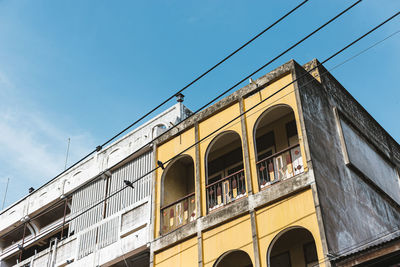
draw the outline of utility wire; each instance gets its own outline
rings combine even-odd
[[[333,258],[327,257],[323,257],[325,258],[319,260],[315,266],[320,266],[318,265],[322,263],[328,261],[334,261],[338,259],[343,255],[359,248],[364,247],[378,240],[400,231],[400,227],[397,226],[382,232],[374,236],[364,240],[360,242],[344,248],[344,249],[340,250],[340,254],[337,252],[333,253],[339,256],[334,256]],[[345,64],[364,53],[381,43],[392,37],[400,32],[400,30],[398,30],[393,33],[364,49],[357,53],[331,68],[327,71],[323,72],[324,73],[317,75],[320,77],[341,66]],[[307,82],[305,85],[309,84],[311,82]],[[380,262],[383,260],[379,260],[381,261],[377,261]],[[308,71],[311,72],[312,70]],[[369,266],[371,265],[366,265]]]
[[[97,146],[95,150],[92,151],[76,162],[67,169],[66,169],[58,175],[42,186],[42,187],[68,170],[69,170],[87,158],[95,152],[98,152],[106,145],[135,125],[151,114],[169,101],[192,85],[212,71],[233,56],[258,38],[276,25],[290,15],[310,0],[305,0],[299,4],[294,8],[281,17],[263,30],[237,49],[232,52],[227,56],[221,60],[216,64],[207,70],[185,86],[169,97],[161,103],[141,117],[132,123],[127,127],[101,145]]]
[[[400,32],[400,29],[381,40],[377,42],[365,49],[364,49],[356,54],[329,69],[329,71],[331,71],[343,65],[358,56],[362,54],[381,43],[386,40],[392,37],[398,33]],[[383,23],[382,23],[373,29],[374,30],[381,26],[388,21],[398,15],[398,13],[393,16]],[[69,218],[68,222],[69,222],[83,214],[85,213],[83,212],[78,215],[73,217],[74,218]],[[95,204],[95,206],[102,203],[103,202],[109,198],[100,198],[102,199],[97,199],[102,202],[100,203]],[[148,175],[147,173],[144,177],[140,177],[132,183],[138,182],[141,179]],[[314,81],[310,81],[302,85],[302,87],[303,87]],[[328,71],[326,71],[318,76],[320,76],[320,77],[328,73]],[[396,227],[389,230],[397,229],[394,232],[399,231],[399,227]],[[353,249],[354,249],[354,245],[346,248],[345,249],[351,248],[350,249],[349,251]],[[347,251],[342,249],[341,253],[345,253]],[[308,71],[308,73],[309,73],[314,70],[313,69]],[[294,81],[294,82],[301,78],[303,77],[299,77],[299,78]],[[120,191],[121,191],[126,188],[126,187],[119,190]],[[356,245],[361,244],[366,244],[364,243],[359,243]],[[363,34],[363,38],[367,36]],[[85,206],[85,208],[80,211],[82,211],[87,208]],[[370,239],[366,240],[364,240],[370,242]],[[367,34],[372,33],[372,29],[371,31]],[[357,40],[361,40],[359,37]],[[118,193],[116,191],[112,193]],[[387,233],[387,231],[386,231],[382,233]],[[393,232],[388,232],[390,233],[388,234],[393,233]],[[157,169],[157,168],[153,170],[153,171]],[[288,85],[284,86],[287,87]],[[93,207],[90,208],[94,208],[94,205]],[[294,92],[289,92],[292,93]]]
[[[334,253],[333,253],[332,257],[328,256],[326,256],[319,260],[317,264],[313,266],[318,266],[318,265],[327,261],[336,261],[342,257],[346,257],[351,255],[350,251],[355,251],[357,249],[362,248],[361,251],[368,248],[366,246],[380,239],[382,239],[392,234],[398,233],[400,231],[399,226],[396,226],[373,236],[362,241],[344,248],[344,249],[340,250],[340,254],[336,252]],[[369,246],[373,246],[375,245],[371,245]],[[398,238],[398,236],[395,237]]]
[[[390,229],[379,234],[371,238],[358,243],[341,250],[340,253],[342,254],[361,247],[365,246],[370,243],[389,235],[399,231],[399,227],[397,225],[397,227]],[[377,42],[365,49],[331,68],[330,71],[339,67],[353,59],[358,56],[362,54],[391,37],[400,32],[400,31],[397,31],[383,39]],[[319,260],[319,263],[321,263],[338,259],[340,255],[332,258],[326,257],[322,258],[324,259]],[[325,70],[325,72],[318,76],[322,76],[329,72]],[[124,259],[126,266],[127,264],[125,257]],[[311,82],[313,81],[311,81],[303,85],[304,86]],[[313,69],[309,71],[308,72],[308,73],[312,71]],[[391,231],[394,230],[395,228],[395,231]],[[300,76],[299,79],[301,78]],[[139,180],[138,178],[137,181]]]
[[[358,0],[347,8],[316,29],[288,48],[259,68],[229,88],[198,109],[190,115],[162,133],[139,148],[135,150],[136,151],[130,154],[133,154],[141,150],[168,133],[183,123],[191,118],[205,108],[229,92],[261,70],[269,65],[312,36],[344,14],[357,5],[362,2],[362,0]],[[77,165],[80,162],[90,156],[93,152],[101,150],[102,146],[98,146],[98,149],[89,153],[83,158],[69,167],[66,171]],[[247,42],[249,43],[267,30],[268,28]],[[62,173],[57,176],[40,187],[42,187],[47,184],[62,174]],[[284,16],[287,16],[296,9],[300,7],[300,5],[294,9]],[[280,21],[268,27],[270,28],[274,25]],[[282,16],[281,20],[284,18]]]
[[[378,25],[347,45],[343,48],[333,54],[326,59],[319,63],[308,71],[294,80],[282,87],[274,93],[269,96],[256,104],[252,107],[241,113],[237,116],[226,123],[209,134],[188,147],[179,153],[168,160],[164,162],[164,164],[169,162],[173,160],[181,155],[191,148],[200,143],[228,125],[238,119],[245,114],[271,98],[276,95],[283,90],[304,77],[320,66],[321,66],[352,46],[382,26],[396,17],[400,14],[400,12],[398,12]],[[89,208],[81,213],[69,219],[70,221],[76,218],[110,198],[129,187],[130,186],[125,186],[115,191],[108,196],[104,198],[98,203]],[[156,170],[160,168],[159,166],[146,173],[132,182],[133,184],[144,178]]]
[[[4,207],[6,200],[7,193],[10,179],[8,176],[5,190],[3,201],[1,210],[5,209],[4,208]]]
[[[160,138],[179,126],[180,125],[194,116],[202,110],[217,100],[221,97],[226,94],[251,77],[257,73],[261,70],[269,65],[309,38],[334,21],[344,14],[357,5],[362,2],[362,0],[358,0],[335,16],[301,39],[293,45],[288,48],[282,52],[277,56],[270,60],[265,64],[260,67],[256,70],[251,73],[220,94],[198,109],[193,113],[183,120],[174,125],[161,134],[137,149],[129,155],[136,153],[151,144],[156,140]],[[148,176],[147,174],[142,177]],[[151,173],[152,171],[148,172]]]
[[[107,144],[126,131],[159,108],[165,104],[179,94],[195,83],[227,60],[234,55],[251,43],[270,29],[276,25],[287,17],[310,0],[305,0],[298,5],[283,16],[281,17],[269,26],[256,35],[244,44],[237,49],[221,60],[216,64],[200,75],[181,89],[169,97],[161,103],[151,110],[134,122],[117,134],[111,138],[102,145],[103,146]]]

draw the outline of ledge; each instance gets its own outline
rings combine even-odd
[[[314,178],[310,172],[306,172],[290,178],[280,181],[256,194],[236,201],[214,212],[212,212],[203,217],[198,218],[197,220],[183,226],[154,240],[152,244],[153,251],[158,252],[174,245],[177,243],[197,235],[198,231],[203,232],[216,227],[222,224],[244,215],[253,210],[259,209],[289,196],[310,188],[310,185],[314,182]]]

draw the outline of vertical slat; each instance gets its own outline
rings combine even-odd
[[[72,197],[72,204],[71,211],[73,216],[80,215],[71,222],[71,231],[75,231],[77,233],[85,229],[98,222],[102,219],[103,215],[103,205],[97,205],[96,204],[104,198],[105,186],[105,179],[99,179],[76,191]],[[93,206],[94,204],[96,206],[86,212],[82,214],[81,213],[85,210]]]
[[[144,154],[135,159],[118,169],[113,172],[110,181],[110,188],[112,188],[112,193],[124,187],[124,180],[127,180],[134,182],[134,188],[135,189],[129,189],[123,190],[119,193],[113,196],[110,200],[110,205],[107,207],[106,214],[107,217],[127,207],[132,205],[137,202],[146,197],[150,194],[149,175],[147,175],[136,182],[133,181],[138,179],[145,174],[151,170],[152,151]]]

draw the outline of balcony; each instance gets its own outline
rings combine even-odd
[[[209,212],[219,208],[242,197],[246,196],[246,185],[244,173],[244,169],[242,169],[228,176],[210,184],[206,186],[206,190],[208,202],[208,210]]]
[[[192,221],[196,218],[195,196],[194,192],[176,201],[161,208],[162,221],[163,229],[162,227],[163,233],[172,231]]]
[[[283,150],[279,152],[265,158],[257,162],[257,169],[260,189],[262,189],[273,183],[299,174],[304,171],[303,165],[302,158],[299,145],[294,145]]]
[[[276,182],[286,179],[304,172],[303,161],[300,148],[296,119],[292,108],[286,105],[278,105],[266,110],[259,118],[256,123],[255,130],[256,170],[258,177],[259,190],[261,190]]]
[[[215,210],[238,199],[247,195],[243,163],[242,144],[241,138],[239,134],[233,131],[227,131],[220,134],[211,141],[206,153],[207,163],[207,182],[206,189],[207,211],[210,212]]]
[[[161,233],[164,234],[176,229],[192,221],[196,218],[196,203],[194,189],[194,160],[188,155],[183,155],[169,164],[166,168],[163,174],[162,183],[161,201],[162,205],[160,209],[161,219]]]

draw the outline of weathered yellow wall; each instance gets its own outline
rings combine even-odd
[[[212,142],[215,137],[223,132],[228,131],[233,131],[237,133],[240,137],[242,142],[241,122],[239,118],[214,134],[202,141],[199,145],[200,149],[201,183],[202,215],[207,215],[206,198],[206,190],[205,192],[206,184],[205,159],[208,146]],[[199,140],[203,139],[223,125],[239,115],[240,113],[240,108],[238,103],[237,103],[217,113],[211,117],[199,123]],[[245,187],[248,189],[248,186]]]
[[[180,153],[193,144],[195,139],[195,131],[193,127],[180,135],[165,143],[158,147],[156,153],[157,160],[160,160],[161,162],[165,162],[176,155]],[[160,217],[161,197],[161,190],[163,173],[164,171],[159,167],[156,171],[156,182],[155,211],[155,226],[154,233],[155,237],[159,236],[161,216]],[[183,153],[186,155],[190,155],[195,163],[195,149],[194,147]],[[168,168],[169,163],[164,167]],[[196,165],[194,171],[196,173]]]
[[[255,193],[259,191],[257,173],[255,161],[256,161],[255,152],[255,146],[254,142],[255,138],[253,134],[254,132],[254,127],[258,118],[269,108],[281,104],[289,105],[293,109],[296,121],[297,128],[303,161],[304,170],[307,171],[307,166],[302,139],[302,135],[299,120],[298,110],[294,90],[294,86],[290,85],[277,94],[254,108],[245,114],[246,127],[247,127],[249,153],[253,188],[253,192]],[[291,74],[288,74],[265,88],[259,92],[245,99],[244,100],[244,107],[245,111],[250,109],[256,105],[261,101],[267,98],[280,89],[289,84],[292,80]]]
[[[319,260],[324,258],[322,248],[319,229],[315,210],[312,192],[310,188],[309,190],[297,194],[257,211],[256,214],[256,221],[258,236],[261,261],[261,266],[267,266],[267,252],[272,240],[283,230],[288,228],[297,226],[302,227],[310,231],[314,238],[316,245]],[[322,263],[320,266],[324,266]]]
[[[223,254],[228,251],[235,249],[239,249],[245,251],[249,255],[254,265],[254,258],[252,238],[251,227],[250,215],[246,215],[229,222],[213,229],[203,233],[203,266],[207,267],[211,267],[218,258]]]
[[[292,226],[301,226],[309,230],[315,238],[319,259],[323,258],[322,250],[312,193],[308,190],[257,211],[256,218],[259,243],[261,265],[266,267],[266,259],[268,247],[273,238],[282,230]],[[204,266],[212,266],[216,259],[224,253],[233,249],[241,249],[248,253],[254,263],[254,256],[251,229],[250,216],[246,215],[207,231],[202,234],[203,240],[203,260]],[[293,86],[291,85],[275,96],[261,104],[245,115],[245,119],[250,159],[251,180],[254,194],[258,192],[258,185],[255,159],[255,149],[253,132],[256,121],[265,110],[279,104],[289,105],[294,111],[305,171],[307,171],[307,166],[299,120],[298,111]],[[196,239],[194,238],[176,245],[160,253],[155,255],[155,266],[197,266],[198,257]],[[202,216],[207,215],[206,198],[206,181],[205,158],[208,146],[217,135],[225,131],[234,131],[243,139],[240,118],[204,140],[199,144],[200,156],[200,178],[201,206]],[[193,144],[195,140],[195,132],[193,127],[157,148],[157,160],[164,162]],[[200,140],[208,135],[221,126],[240,114],[239,104],[236,103],[200,122],[198,136]],[[257,93],[243,100],[245,110],[249,109],[278,90],[292,81],[292,75],[286,75]],[[159,237],[160,221],[160,202],[162,170],[158,169],[156,173],[156,203],[155,236]],[[192,148],[184,154],[190,155],[195,160],[195,149]]]
[[[201,216],[207,215],[206,198],[206,182],[205,159],[208,146],[217,135],[230,130],[236,132],[243,141],[240,118],[236,120],[217,132],[208,137],[208,135],[240,114],[239,103],[236,103],[200,122],[198,135],[199,139],[207,138],[199,144],[200,156],[200,171],[201,179],[200,183],[201,201]],[[306,160],[299,121],[298,114],[293,85],[292,84],[279,93],[245,114],[246,127],[250,160],[250,169],[253,192],[255,193],[259,191],[258,181],[255,160],[256,162],[253,130],[256,122],[260,115],[267,109],[275,105],[282,104],[288,105],[293,109],[297,125],[300,144],[303,158],[304,170],[307,171]],[[157,159],[163,162],[169,159],[195,142],[195,137],[194,128],[192,128],[157,148]],[[245,110],[249,109],[278,90],[292,81],[292,76],[288,74],[265,88],[259,92],[243,100]],[[160,189],[162,170],[158,169],[157,174],[156,207],[156,217],[155,230],[157,237],[160,223],[159,213],[160,203]],[[195,149],[193,148],[184,153],[192,156],[193,160],[195,159]],[[246,189],[250,187],[247,184]]]
[[[198,257],[197,236],[174,246],[159,253],[155,253],[154,258],[154,267],[192,267],[198,266]]]

